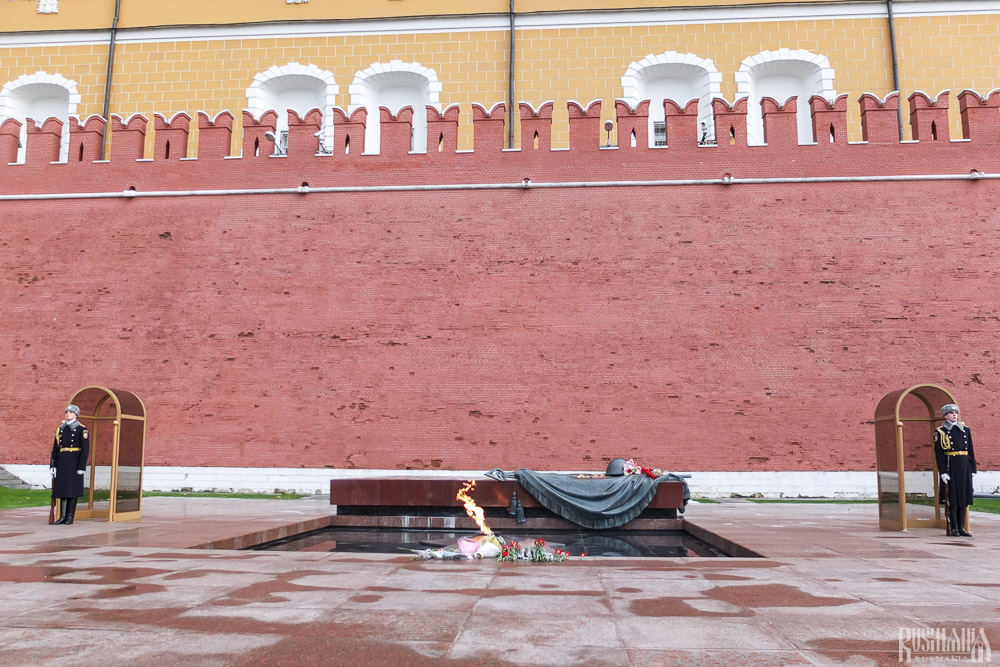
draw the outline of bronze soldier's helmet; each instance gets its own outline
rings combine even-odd
[[[611,476],[620,476],[624,475],[624,469],[625,459],[619,457],[610,461],[606,469],[606,475]]]
[[[941,416],[943,417],[952,412],[959,413],[959,408],[956,404],[951,403],[944,405],[941,409]]]

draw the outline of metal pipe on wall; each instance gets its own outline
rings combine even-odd
[[[954,173],[827,177],[773,177],[737,179],[727,175],[721,178],[694,179],[554,182],[533,182],[529,181],[422,185],[398,185],[356,186],[251,188],[208,190],[124,191],[35,194],[0,194],[0,201],[35,201],[89,199],[117,199],[270,195],[293,195],[357,193],[472,191],[576,189],[589,188],[640,188],[659,187],[720,186],[729,187],[740,186],[841,183],[886,183],[1000,180],[1000,173],[969,172]]]
[[[513,150],[514,138],[514,115],[515,105],[514,101],[515,85],[515,0],[510,0],[509,5],[509,74],[508,97],[508,148]]]
[[[892,0],[887,0],[887,11],[891,53],[893,85],[895,91],[900,92],[900,87],[898,69],[898,63],[896,43],[894,17]],[[903,141],[903,132],[901,104],[897,104],[897,112],[898,134],[899,140]]]
[[[115,0],[115,7],[109,42],[109,49],[103,110],[102,115],[106,122],[104,140],[101,145],[100,159],[105,161],[108,135],[107,129],[110,125],[109,115],[110,107],[110,100],[116,39],[120,14],[121,0]]]

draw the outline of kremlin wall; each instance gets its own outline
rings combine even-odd
[[[997,348],[1000,214],[1000,2],[993,0],[791,0],[519,0],[219,1],[13,0],[0,3],[0,412],[4,420],[0,464],[26,481],[48,486],[48,448],[65,403],[78,389],[93,384],[134,391],[148,408],[144,489],[328,490],[330,477],[385,474],[475,476],[487,469],[600,470],[616,455],[692,476],[695,495],[874,495],[874,409],[884,393],[925,382],[951,391],[976,435],[979,492],[1000,492]]]
[[[367,112],[333,109],[332,140],[324,132],[321,112],[289,113],[287,147],[275,145],[276,114],[137,116],[70,120],[67,159],[59,162],[62,121],[29,122],[23,163],[17,163],[20,122],[0,123],[0,248],[5,353],[0,366],[5,432],[1,463],[22,472],[42,469],[63,405],[76,390],[91,383],[131,390],[144,400],[148,417],[146,466],[166,468],[265,468],[322,471],[446,471],[528,467],[543,470],[600,470],[616,455],[673,471],[856,473],[874,476],[874,407],[884,393],[925,381],[953,392],[975,432],[981,472],[1000,464],[996,342],[1000,311],[994,288],[1000,274],[1000,94],[948,94],[762,100],[765,145],[747,145],[747,101],[712,101],[716,142],[705,142],[695,100],[684,106],[664,101],[666,146],[648,146],[649,104],[567,104],[569,148],[552,150],[552,105],[520,105],[518,147],[506,149],[505,106],[473,106],[471,127],[459,128],[458,107],[380,111],[380,153],[364,151]],[[796,117],[800,104],[810,109],[814,142],[800,145]],[[414,113],[426,113],[427,151],[412,152]],[[901,104],[910,140],[900,142],[896,108]],[[963,134],[952,137],[949,115],[957,107]],[[459,131],[473,135],[473,150],[458,150]],[[111,133],[107,159],[99,160],[105,133]]]

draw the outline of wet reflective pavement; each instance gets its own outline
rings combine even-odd
[[[0,511],[0,665],[320,665],[899,665],[900,634],[914,629],[982,628],[992,647],[1000,651],[1000,516],[973,513],[973,539],[945,538],[940,530],[917,529],[905,534],[878,531],[875,505],[761,505],[745,502],[690,505],[687,520],[768,556],[764,558],[575,558],[560,564],[412,561],[406,556],[308,551],[235,551],[264,536],[274,539],[329,524],[330,507],[323,498],[288,501],[146,498],[142,523],[80,521],[71,526],[47,526],[47,508]],[[228,546],[224,549],[187,548],[206,544]]]

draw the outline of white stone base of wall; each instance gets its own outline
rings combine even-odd
[[[470,471],[413,471],[362,469],[240,468],[214,467],[161,467],[151,466],[144,469],[143,491],[209,491],[259,493],[292,492],[310,494],[328,494],[330,479],[385,477],[420,477],[462,479],[484,479],[482,470]],[[705,471],[678,474],[690,474],[688,481],[692,496],[709,498],[732,497],[797,498],[875,498],[877,490],[876,474],[872,471],[822,472],[788,471],[764,472],[729,472]],[[38,487],[49,488],[51,483],[47,465],[4,464],[4,468],[26,482]],[[975,493],[1000,494],[1000,470],[978,473],[974,478]],[[931,473],[912,473],[907,476],[908,492],[931,492]],[[107,474],[98,474],[97,488],[108,488],[110,481]]]

